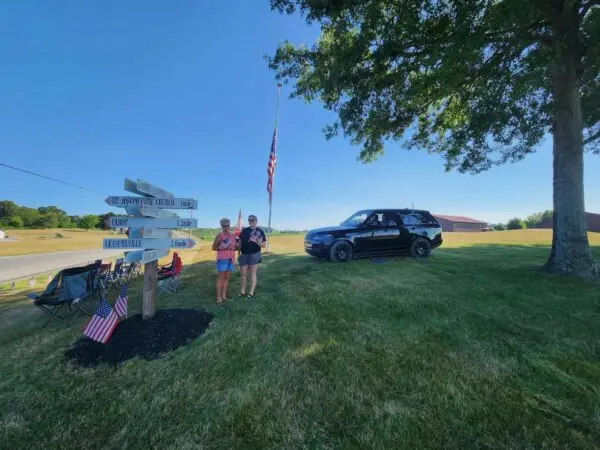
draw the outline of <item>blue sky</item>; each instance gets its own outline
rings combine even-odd
[[[262,57],[286,38],[295,43],[312,42],[319,31],[307,27],[299,17],[284,17],[271,12],[267,0],[218,1],[135,1],[5,2],[0,8],[0,161],[114,195],[123,195],[123,178],[142,178],[184,197],[195,195],[199,201],[198,224],[216,226],[221,215],[236,218],[238,209],[258,215],[264,225],[267,219],[266,167],[274,123],[276,84]],[[290,89],[283,88],[273,212],[274,228],[303,228],[338,223],[356,210],[371,207],[404,207],[412,205],[439,213],[466,215],[493,222],[552,208],[551,142],[545,142],[536,153],[520,163],[508,165],[476,176],[444,172],[442,158],[417,151],[407,152],[392,144],[378,162],[367,165],[357,162],[358,149],[342,138],[327,142],[320,130],[334,118],[318,104],[286,99]],[[101,195],[39,179],[0,167],[0,197],[28,206],[57,205],[71,214],[98,213],[110,210]],[[586,156],[586,210],[600,213],[600,157]]]

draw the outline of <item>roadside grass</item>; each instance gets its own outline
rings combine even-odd
[[[253,302],[235,298],[221,308],[214,305],[214,267],[205,260],[187,265],[183,275],[181,292],[175,296],[159,297],[158,307],[206,308],[216,316],[207,333],[196,341],[154,361],[130,360],[119,366],[81,369],[64,360],[63,354],[81,334],[82,318],[69,327],[56,323],[40,331],[41,314],[13,293],[0,299],[0,448],[120,449],[125,448],[189,449],[194,448],[319,448],[599,448],[600,437],[600,284],[544,274],[538,269],[548,255],[548,239],[522,232],[470,234],[472,240],[447,233],[445,245],[424,262],[395,257],[380,265],[364,260],[338,265],[302,256],[302,237],[281,237],[272,241],[273,254],[265,257],[260,269],[257,296]],[[139,279],[130,289],[130,310],[139,313],[142,283]],[[600,242],[592,235],[595,257],[600,260]],[[233,275],[231,294],[237,293],[239,273]]]
[[[0,242],[0,256],[15,256],[29,254],[47,253],[60,251],[79,250],[102,248],[102,240],[107,237],[126,238],[126,236],[109,231],[99,230],[61,229],[35,229],[31,230],[9,230],[8,235],[16,241]],[[193,238],[198,242],[195,252],[201,248],[210,250],[209,245],[205,238],[210,237],[203,228],[192,231]],[[281,233],[273,233],[273,238],[286,238],[291,237],[302,238],[303,234]],[[182,236],[187,237],[189,231],[182,231]],[[61,234],[63,238],[56,238],[57,234]]]
[[[114,235],[107,231],[97,230],[61,229],[42,229],[40,230],[10,230],[8,233],[11,238],[18,239],[13,242],[4,242],[0,243],[0,256],[14,256],[28,254],[46,253],[60,251],[91,249],[92,248],[102,248],[102,239]],[[56,238],[57,234],[61,234],[63,238]]]

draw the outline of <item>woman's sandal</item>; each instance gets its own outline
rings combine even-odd
[[[247,295],[248,294],[242,293],[240,292],[238,296],[242,298],[245,298]]]
[[[253,299],[254,297],[254,295],[252,294],[247,294],[246,297],[248,299]]]

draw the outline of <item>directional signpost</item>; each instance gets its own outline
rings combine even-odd
[[[169,250],[149,250],[147,251],[138,251],[128,252],[125,257],[125,262],[129,264],[130,263],[138,262],[145,263],[151,262],[159,259],[169,254]]]
[[[109,206],[120,207],[136,206],[137,207],[154,207],[168,209],[197,209],[197,201],[190,198],[164,198],[144,197],[122,196],[110,196],[105,199],[105,201]]]
[[[178,214],[156,207],[146,207],[148,206],[136,207],[131,206],[126,208],[127,214],[146,216],[144,217],[165,218],[179,218]],[[130,213],[131,209],[135,212]]]
[[[127,178],[125,180],[125,190],[129,192],[135,193],[144,196],[158,197],[171,198],[176,197],[171,193],[155,186],[149,183],[139,179],[135,182]]]
[[[110,228],[148,227],[151,227],[167,229],[174,229],[195,228],[197,227],[197,223],[196,219],[172,218],[157,219],[155,218],[136,218],[128,217],[114,216],[109,218],[109,222],[108,223]]]
[[[180,249],[193,248],[196,244],[195,240],[188,239],[149,239],[145,238],[129,239],[119,239],[105,238],[103,241],[103,249],[167,249],[171,248]]]
[[[124,208],[127,214],[135,217],[121,216],[112,217],[106,222],[110,228],[128,228],[128,239],[116,239],[108,238],[103,240],[103,249],[124,249],[126,263],[140,262],[145,264],[142,306],[142,320],[153,318],[156,309],[157,277],[158,259],[168,255],[170,248],[180,249],[193,248],[197,243],[191,239],[177,239],[172,237],[172,229],[188,229],[197,227],[197,221],[191,218],[183,219],[168,209],[185,209],[190,210],[197,209],[197,201],[190,198],[177,198],[170,192],[139,179],[135,181],[126,178],[124,185],[125,190],[139,196],[110,196],[104,201],[111,206]]]

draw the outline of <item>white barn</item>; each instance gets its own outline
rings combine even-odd
[[[4,239],[6,236],[4,231],[2,230],[0,230],[0,239]]]

